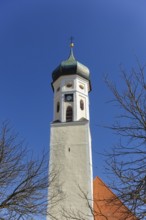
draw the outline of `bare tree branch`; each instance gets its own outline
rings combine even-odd
[[[48,199],[49,197],[49,204],[56,204],[58,200],[58,194],[52,194],[48,197],[48,190],[53,183],[57,176],[57,173],[51,172],[48,180],[48,157],[43,154],[41,155],[40,159],[33,159],[30,155],[25,146],[23,141],[18,141],[18,135],[13,134],[12,130],[6,121],[2,126],[0,133],[0,219],[15,220],[32,219],[33,216],[40,215],[50,215],[47,212]]]
[[[138,71],[133,68],[129,74],[121,67],[122,78],[124,83],[124,89],[120,90],[114,83],[110,81],[106,78],[106,83],[112,93],[114,98],[113,100],[119,108],[119,114],[113,125],[109,126],[120,138],[120,143],[116,144],[112,149],[112,152],[108,153],[108,167],[110,166],[110,170],[114,175],[116,179],[113,184],[113,189],[117,192],[118,196],[131,210],[140,219],[146,219],[146,86],[145,69],[145,65],[142,67],[138,61]]]

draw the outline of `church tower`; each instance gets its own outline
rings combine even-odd
[[[52,73],[52,86],[54,93],[54,118],[51,124],[50,139],[50,171],[55,171],[57,176],[49,193],[49,196],[56,195],[60,196],[59,200],[48,206],[48,211],[53,217],[48,219],[56,218],[61,220],[70,219],[74,216],[90,220],[94,219],[91,213],[90,205],[92,208],[93,186],[92,166],[91,143],[89,117],[89,98],[88,94],[91,90],[90,77],[90,73],[88,68],[76,60],[73,53],[74,44],[71,41],[70,48],[70,53],[69,58],[61,63]]]

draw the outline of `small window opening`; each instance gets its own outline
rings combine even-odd
[[[69,83],[65,86],[69,88],[72,87],[72,83]]]
[[[58,93],[60,91],[60,87],[58,87],[57,90]]]
[[[73,111],[71,106],[68,106],[66,112],[66,122],[74,121],[73,120]]]
[[[61,103],[57,102],[57,112],[61,111],[60,110],[60,104]]]
[[[80,100],[80,109],[83,110],[84,110],[84,104],[83,100]]]
[[[70,152],[70,148],[68,148],[69,153]]]
[[[84,86],[83,85],[79,85],[80,88],[83,89],[84,89]]]

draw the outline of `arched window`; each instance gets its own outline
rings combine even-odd
[[[60,104],[61,103],[57,102],[57,112],[61,111],[60,110]]]
[[[80,100],[80,109],[83,110],[84,110],[84,104],[83,100]]]
[[[73,120],[73,110],[71,106],[68,106],[66,112],[66,122],[69,122]]]

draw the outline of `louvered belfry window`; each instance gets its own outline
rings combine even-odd
[[[80,100],[80,109],[83,110],[84,110],[84,104],[83,100]]]
[[[60,104],[61,103],[57,102],[57,114],[60,110]]]
[[[66,112],[66,122],[74,121],[73,120],[73,110],[71,106],[68,106]]]

